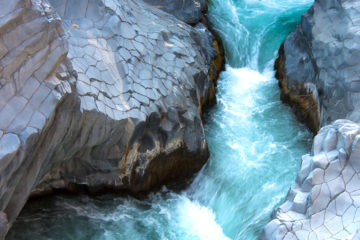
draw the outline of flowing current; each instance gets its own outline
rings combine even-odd
[[[280,92],[274,77],[273,65],[280,44],[295,27],[303,13],[310,7],[312,0],[210,0],[208,16],[211,24],[222,40],[225,50],[227,64],[218,81],[217,104],[207,115],[205,128],[211,154],[209,161],[186,189],[180,192],[176,192],[163,188],[160,192],[152,194],[144,200],[108,195],[98,197],[78,196],[57,196],[29,201],[8,235],[7,239],[16,239],[93,240],[127,239],[136,240],[226,240],[230,239],[241,240],[257,239],[265,224],[269,221],[271,212],[285,197],[299,169],[301,156],[310,150],[310,134],[305,127],[298,123],[289,107],[283,105],[279,99]]]

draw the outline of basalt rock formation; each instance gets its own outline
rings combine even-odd
[[[308,12],[303,15],[300,23],[294,32],[289,35],[282,45],[279,51],[279,56],[275,64],[281,90],[281,99],[292,106],[300,120],[305,122],[314,133],[318,132],[314,140],[311,154],[303,156],[301,169],[297,177],[296,182],[291,188],[285,202],[273,212],[272,220],[265,228],[260,239],[360,239],[359,231],[360,227],[360,153],[360,128],[358,124],[360,120],[360,93],[359,82],[360,64],[358,60],[360,55],[360,2],[344,0],[316,0]]]
[[[308,12],[303,15],[300,23],[294,32],[289,35],[279,50],[279,57],[276,62],[277,75],[282,92],[282,99],[294,107],[297,116],[308,125],[311,130],[316,133],[320,127],[327,125],[337,119],[343,118],[358,122],[360,121],[360,82],[359,78],[360,68],[359,58],[360,54],[360,10],[358,1],[340,0],[316,0]]]
[[[219,49],[216,41],[201,23],[194,28],[171,15],[139,0],[14,0],[10,1],[0,0],[0,200],[0,240],[4,236],[30,195],[47,193],[57,189],[75,190],[80,188],[95,192],[107,189],[137,193],[150,190],[169,181],[189,176],[200,169],[209,156],[201,119],[202,106],[215,100],[215,82],[219,69]]]
[[[303,156],[301,169],[296,178],[296,182],[291,188],[285,201],[273,214],[273,220],[266,226],[260,239],[316,239],[320,240],[331,239],[359,239],[359,235],[357,231],[360,227],[360,126],[357,124],[348,120],[337,120],[333,124],[323,127],[315,138],[311,153]]]

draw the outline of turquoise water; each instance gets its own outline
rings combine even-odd
[[[289,107],[282,105],[279,99],[279,92],[272,68],[278,48],[283,40],[295,27],[301,16],[310,6],[313,1],[307,0],[212,0],[209,4],[209,18],[222,40],[225,48],[227,65],[219,80],[217,96],[218,103],[208,114],[205,128],[211,154],[209,161],[186,189],[180,192],[169,191],[165,188],[141,201],[133,198],[108,195],[97,197],[61,195],[29,202],[6,239],[12,239],[101,240],[119,239],[144,240],[160,239],[179,240],[248,240],[257,239],[264,226],[269,220],[271,212],[284,198],[298,171],[301,156],[310,150],[311,135],[295,118]]]

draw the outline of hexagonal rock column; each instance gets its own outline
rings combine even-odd
[[[311,154],[303,155],[301,169],[296,179],[296,183],[291,188],[285,201],[273,214],[273,220],[266,226],[260,239],[316,239],[320,240],[335,239],[359,239],[360,235],[356,232],[360,227],[360,126],[355,123],[348,120],[337,120],[332,124],[325,127],[320,130],[314,141]]]
[[[279,51],[279,57],[276,62],[277,75],[282,92],[282,99],[294,107],[297,116],[309,126],[312,131],[317,132],[319,128],[328,124],[337,119],[343,118],[358,122],[360,121],[360,83],[359,79],[360,71],[360,21],[359,17],[360,12],[359,1],[315,0],[314,5],[303,15],[300,23],[294,32],[287,37]]]
[[[162,11],[140,1],[90,0],[31,0],[0,0],[0,109],[0,232],[3,236],[20,211],[30,194],[40,194],[59,189],[76,190],[81,187],[94,192],[107,189],[135,192],[148,191],[166,182],[189,176],[200,169],[209,156],[200,115],[202,105],[214,96],[214,83],[208,74],[212,60],[216,55],[211,38],[204,38],[204,31],[193,28]]]
[[[63,32],[60,22],[60,18],[47,6],[27,0],[18,0],[10,1],[0,0],[0,19],[0,239],[3,238],[9,226],[8,222],[13,222],[24,204],[26,200],[48,163],[46,155],[52,134],[50,130],[52,124],[56,119],[57,105],[64,100],[66,95],[73,91],[66,77],[68,77],[66,63],[67,45],[63,38]],[[63,76],[61,80],[58,76]]]

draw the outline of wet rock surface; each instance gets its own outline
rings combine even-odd
[[[337,119],[343,118],[358,122],[360,121],[359,109],[360,105],[360,91],[358,87],[360,66],[359,60],[360,48],[360,34],[359,5],[358,1],[316,0],[308,12],[303,15],[300,23],[294,32],[290,34],[279,51],[279,58],[276,63],[277,75],[282,92],[282,99],[294,107],[299,119],[305,122],[313,132]]]
[[[303,155],[301,169],[297,176],[295,184],[291,188],[285,201],[273,214],[273,220],[266,226],[260,239],[356,239],[360,239],[357,230],[360,226],[360,127],[359,125],[348,120],[337,120],[333,124],[323,127],[315,138],[314,141],[311,154]]]
[[[213,70],[217,52],[213,45],[213,39],[207,29],[200,25],[194,28],[168,14],[141,1],[85,0],[15,0],[11,2],[0,0],[0,69],[0,231],[3,235],[14,220],[29,196],[51,192],[57,189],[76,190],[82,187],[92,192],[111,190],[129,191],[134,193],[148,191],[161,184],[191,175],[202,167],[209,155],[201,119],[201,110],[204,104],[215,100],[215,79]]]

